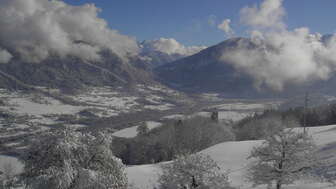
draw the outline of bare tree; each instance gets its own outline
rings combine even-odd
[[[315,147],[311,137],[304,133],[298,133],[293,131],[293,129],[283,129],[266,137],[266,141],[260,146],[253,149],[249,158],[255,159],[248,171],[248,178],[254,185],[254,186],[266,184],[270,186],[275,183],[277,189],[281,189],[283,185],[291,184],[295,181],[299,179],[302,175],[307,174],[318,164],[314,155]]]

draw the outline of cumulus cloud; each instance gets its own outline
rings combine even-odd
[[[309,81],[322,80],[327,80],[336,69],[336,37],[332,36],[326,41],[323,39],[321,34],[312,34],[309,29],[304,27],[291,30],[287,30],[283,19],[285,11],[282,5],[282,0],[264,0],[260,7],[246,7],[242,9],[241,14],[243,20],[250,28],[250,40],[241,40],[237,47],[223,53],[222,57],[223,61],[231,63],[236,69],[245,73],[254,78],[256,87],[267,86],[274,90],[280,91],[288,84],[301,84]]]
[[[0,48],[0,63],[7,63],[11,60],[12,56],[8,51]]]
[[[225,32],[227,34],[225,35],[231,36],[235,33],[234,32],[230,25],[231,21],[230,19],[224,19],[221,24],[220,24],[216,27],[219,27],[217,28]]]
[[[171,55],[172,54],[177,54],[185,56],[187,56],[195,54],[206,48],[206,46],[185,46],[180,43],[174,39],[172,38],[159,38],[161,39],[145,41],[142,44],[144,52],[145,51],[156,51],[164,53]]]
[[[135,54],[139,51],[136,41],[128,36],[122,35],[115,30],[108,28],[106,21],[98,17],[99,9],[92,4],[87,4],[79,6],[71,6],[62,1],[56,0],[0,0],[0,45],[6,49],[19,55],[21,59],[30,62],[39,62],[51,55],[57,55],[63,57],[70,55],[78,57],[84,60],[94,61],[98,61],[100,58],[99,52],[103,49],[108,49],[120,56],[124,58],[131,54]]]
[[[264,0],[260,6],[255,5],[252,7],[244,7],[240,12],[241,17],[241,21],[245,24],[249,26],[256,27],[263,29],[285,29],[285,24],[283,21],[283,17],[285,14],[285,10],[282,5],[283,1],[284,0]]]

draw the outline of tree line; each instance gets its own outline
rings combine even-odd
[[[226,141],[230,141],[235,140],[235,137],[230,126],[205,117],[195,117],[185,120],[172,121],[164,124],[161,127],[155,128],[149,131],[144,124],[138,127],[138,135],[133,138],[115,138],[112,143],[113,151],[117,157],[121,158],[125,164],[132,165],[154,163],[171,160],[178,155],[198,152],[213,145]]]

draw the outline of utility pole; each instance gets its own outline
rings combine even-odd
[[[306,92],[304,102],[304,120],[303,125],[304,129],[304,133],[306,133],[306,129],[307,123],[306,124],[307,116],[306,117],[308,105],[309,100],[309,96],[308,92]]]

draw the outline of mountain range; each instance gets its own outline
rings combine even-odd
[[[257,49],[261,47],[249,38],[232,38],[204,50],[194,55],[179,59],[173,62],[158,67],[154,70],[156,77],[161,82],[173,88],[191,93],[198,92],[212,92],[219,93],[228,97],[241,97],[245,98],[264,97],[285,97],[307,93],[305,92],[313,93],[317,92],[334,95],[336,92],[333,87],[336,83],[336,78],[334,73],[326,80],[307,81],[299,85],[292,83],[286,85],[283,90],[279,91],[273,90],[264,84],[256,88],[254,78],[238,69],[237,69],[227,60],[222,57],[224,53],[241,48],[248,49]],[[329,34],[322,37],[322,41],[327,41],[331,37]]]
[[[31,87],[38,86],[63,89],[65,91],[71,91],[75,89],[80,89],[86,86],[115,86],[130,87],[135,84],[150,84],[159,82],[172,88],[191,93],[206,93],[213,92],[221,94],[228,97],[242,97],[246,98],[261,97],[273,97],[288,96],[296,94],[302,94],[307,91],[312,92],[316,91],[328,94],[335,94],[336,92],[333,88],[336,81],[336,77],[332,77],[326,81],[309,82],[299,86],[295,85],[289,85],[285,87],[283,91],[273,91],[264,86],[258,89],[255,87],[253,78],[246,74],[234,68],[234,66],[221,58],[222,53],[243,46],[247,48],[257,48],[259,47],[248,38],[232,38],[211,47],[205,49],[191,56],[184,56],[180,54],[171,54],[155,51],[143,51],[138,55],[125,60],[108,51],[101,52],[102,57],[102,61],[92,62],[84,61],[75,57],[70,57],[62,58],[55,56],[47,59],[40,63],[27,63],[15,57],[8,64],[0,64],[0,87],[4,88],[15,89],[19,88],[26,89]],[[326,35],[322,39],[327,41],[330,35]]]

